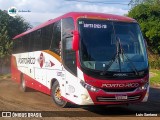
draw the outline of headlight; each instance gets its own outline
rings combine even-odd
[[[138,88],[140,90],[146,90],[148,87],[149,83],[148,82]]]
[[[90,91],[94,92],[98,92],[99,90],[99,89],[95,87],[88,84],[81,80],[80,83],[83,87]]]

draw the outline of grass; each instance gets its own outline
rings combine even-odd
[[[11,76],[11,74],[2,74],[1,76],[0,74],[0,79],[4,79],[12,77]]]
[[[160,70],[152,69],[150,71],[150,81],[151,85],[160,86]]]

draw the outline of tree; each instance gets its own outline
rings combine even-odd
[[[0,10],[0,51],[1,49],[0,54],[0,58],[7,56],[11,53],[12,45],[12,38],[17,35],[31,28],[31,25],[25,21],[22,17],[18,16],[17,16],[14,18],[8,15],[6,11],[4,11]]]
[[[150,48],[154,53],[160,53],[160,31],[159,33],[160,29],[160,0],[146,0],[146,1],[136,5],[137,6],[135,6],[129,11],[128,16],[133,18],[137,20],[140,25],[144,37],[147,41]]]
[[[8,28],[6,28],[8,32],[9,37],[12,38],[18,34],[19,34],[33,27],[27,22],[26,22],[24,18],[20,16],[17,16],[14,18],[8,15],[6,11],[4,11],[0,10],[0,26],[1,26],[5,25],[3,24],[6,23],[6,27]]]
[[[5,23],[3,26],[0,26],[0,73],[2,73],[3,68],[4,70],[3,66],[9,65],[9,57],[7,57],[11,54],[12,44],[14,42],[11,41],[8,35],[8,32],[6,28],[6,27]]]
[[[8,31],[6,30],[6,26],[3,26],[3,28],[0,27],[0,32],[1,30],[0,35],[0,58],[2,58],[6,57],[10,55],[13,42],[11,41],[8,35]]]
[[[25,21],[22,17],[18,16],[14,18],[8,15],[6,11],[4,11],[0,10],[0,74],[2,73],[3,67],[4,65],[5,69],[10,63],[10,59],[9,57],[11,53],[12,49],[13,41],[12,43],[12,38],[17,35],[31,28],[31,25]]]
[[[130,4],[132,8],[140,4],[145,4],[143,3],[152,4],[155,2],[160,2],[160,0],[132,0],[129,2],[129,6]]]

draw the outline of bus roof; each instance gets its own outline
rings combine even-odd
[[[125,16],[122,16],[110,14],[99,13],[87,12],[71,12],[67,13],[61,16],[54,19],[49,20],[46,22],[39,25],[38,26],[31,29],[18,35],[13,38],[14,39],[16,39],[25,35],[32,32],[44,27],[53,23],[63,18],[70,17],[74,18],[72,19],[85,18],[100,19],[112,20],[117,21],[131,22],[135,22],[137,21],[133,19]]]

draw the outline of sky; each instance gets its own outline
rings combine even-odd
[[[23,17],[24,17],[24,19],[32,25],[35,26],[48,20],[53,19],[68,12],[73,12],[71,11],[78,12],[96,12],[113,14],[122,15],[127,14],[130,7],[128,4],[130,0],[0,0],[0,9],[3,10],[8,10],[11,6],[16,7],[18,11],[31,11],[29,12],[18,12],[17,14]],[[114,4],[117,3],[119,4]]]

